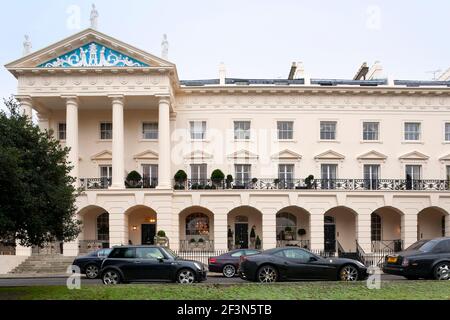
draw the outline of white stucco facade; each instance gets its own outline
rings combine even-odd
[[[173,249],[180,250],[210,249],[221,250],[238,246],[257,246],[252,230],[264,249],[294,243],[316,250],[330,250],[340,246],[346,251],[353,252],[359,247],[368,252],[400,243],[405,247],[420,239],[450,235],[450,193],[449,189],[450,143],[450,90],[447,83],[438,82],[416,85],[386,81],[349,81],[340,83],[308,79],[260,81],[225,79],[202,81],[180,81],[174,64],[91,29],[88,29],[11,63],[6,66],[18,80],[17,98],[27,116],[37,112],[41,130],[51,129],[62,144],[70,147],[68,159],[73,166],[72,174],[83,191],[77,200],[78,217],[83,223],[83,232],[74,243],[65,244],[64,255],[75,255],[98,246],[149,243],[157,230],[164,230]],[[62,62],[69,52],[74,52],[90,43],[98,44],[90,51],[89,60],[102,48],[100,62]],[[134,170],[145,176],[138,188],[127,188],[126,176]],[[215,168],[233,176],[233,183],[210,181],[210,175]],[[172,180],[178,169],[187,172],[188,180],[180,184]],[[120,53],[124,63],[118,64],[115,59],[103,62],[105,52],[110,55]],[[309,174],[315,177],[309,188],[304,180]],[[368,134],[367,123],[376,125]],[[280,133],[283,123],[289,128]],[[19,249],[16,254],[30,253]]]

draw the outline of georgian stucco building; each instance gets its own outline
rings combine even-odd
[[[290,76],[286,79],[244,79],[226,78],[222,69],[219,79],[179,81],[176,65],[92,29],[88,29],[11,63],[5,66],[18,80],[17,98],[24,112],[31,117],[34,109],[42,131],[51,129],[63,145],[70,147],[69,157],[78,186],[83,190],[77,201],[78,217],[83,223],[83,231],[76,242],[64,244],[64,254],[70,256],[101,246],[153,243],[156,230],[164,230],[169,239],[171,248],[179,250],[221,250],[236,246],[254,246],[259,244],[266,249],[279,245],[296,244],[316,250],[334,250],[338,247],[352,253],[358,247],[368,253],[384,248],[397,249],[421,239],[450,235],[450,81],[408,81],[371,78],[367,80],[332,80]],[[234,180],[210,181],[211,174],[217,168]],[[134,183],[126,180],[128,173],[138,171],[144,178]],[[173,177],[179,169],[187,173],[187,181],[176,182]],[[16,255],[29,255],[32,250],[18,247]]]

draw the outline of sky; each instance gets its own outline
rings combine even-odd
[[[15,0],[2,3],[0,15],[0,97],[7,97],[16,92],[16,79],[2,66],[22,56],[24,34],[31,36],[34,51],[43,48],[88,27],[91,5],[95,2],[99,15],[99,31],[156,55],[160,56],[162,36],[166,32],[169,42],[169,60],[176,64],[180,79],[199,79],[218,78],[218,69],[221,62],[226,63],[227,77],[246,78],[287,78],[292,61],[303,61],[307,73],[313,78],[352,78],[363,61],[370,65],[379,60],[388,75],[396,79],[433,79],[431,71],[440,69],[444,71],[450,67],[450,43],[447,38],[450,33],[450,0],[398,0],[394,1],[374,0],[311,1],[277,0],[232,0],[224,1],[202,0],[179,1],[169,0],[130,0],[126,1],[108,0],[71,1],[61,0]]]

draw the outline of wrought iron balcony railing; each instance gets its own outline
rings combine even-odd
[[[112,178],[80,178],[80,187],[84,190],[98,190],[107,189],[111,186]],[[149,178],[145,177],[138,181],[125,181],[126,188],[140,188],[149,189],[156,188],[158,184],[158,178]]]
[[[430,191],[441,191],[450,190],[450,180],[429,179],[423,180],[397,179],[315,179],[311,180],[305,179],[299,179],[285,180],[265,178],[263,179],[239,180],[230,181],[222,180],[214,181],[210,179],[189,179],[183,182],[174,182],[174,190],[206,190],[229,189],[244,189],[267,190],[324,190],[365,191],[369,190],[380,191],[402,191],[407,190]]]

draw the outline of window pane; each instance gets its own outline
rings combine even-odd
[[[199,182],[206,183],[207,177],[207,164],[191,164],[191,179],[197,182]]]
[[[156,123],[143,123],[142,126],[142,134],[143,134],[142,138],[145,139],[158,139],[158,124]]]
[[[112,139],[112,123],[101,123],[100,126],[100,138],[103,140],[108,140]]]
[[[420,140],[420,123],[414,123],[410,122],[412,123],[405,123],[405,129],[404,127],[405,133],[404,131],[405,136],[405,140],[412,141],[416,141]]]
[[[249,182],[250,181],[251,169],[251,165],[235,165],[235,169],[236,183],[239,184],[244,184]]]
[[[445,123],[445,141],[450,141],[450,123]]]
[[[364,122],[363,125],[363,140],[379,140],[379,123],[377,122]]]
[[[278,123],[277,121],[278,139],[281,140],[289,140],[293,139],[293,122],[291,121],[279,121]]]
[[[162,253],[159,249],[160,248],[152,248],[146,247],[148,248],[136,248],[136,258],[141,259],[147,259],[151,260],[164,259],[164,255]]]
[[[61,140],[66,140],[66,123],[59,123],[58,126],[58,139]]]
[[[194,213],[186,217],[186,236],[203,236],[206,238],[210,237],[209,236],[209,217],[206,215],[202,213]]]
[[[235,121],[234,124],[234,138],[237,139],[246,140],[250,139],[250,122],[248,121]]]
[[[320,124],[320,139],[323,140],[335,140],[336,138],[336,122],[332,121],[321,121]]]
[[[202,140],[206,138],[206,121],[191,121],[190,123],[190,127],[191,139],[196,140]]]

